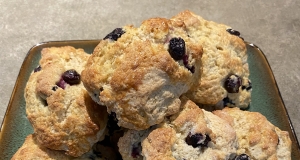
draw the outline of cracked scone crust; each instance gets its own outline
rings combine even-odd
[[[233,105],[242,108],[247,108],[250,102],[251,92],[251,84],[249,80],[249,73],[246,50],[246,46],[242,38],[231,34],[226,30],[232,27],[206,20],[199,16],[189,11],[184,11],[173,17],[171,20],[184,28],[189,37],[202,45],[203,49],[202,63],[201,78],[198,82],[198,86],[191,89],[186,95],[187,96],[196,103],[208,105],[231,106]],[[225,89],[224,84],[225,80],[231,75],[236,75],[241,78],[242,82],[238,93],[230,93]]]
[[[80,74],[90,54],[85,53],[82,49],[76,49],[69,46],[64,47],[58,47],[44,48],[41,53],[40,66],[31,75],[26,85],[25,91],[26,109],[26,114],[34,129],[38,141],[44,146],[56,150],[63,150],[68,155],[77,157],[90,150],[93,144],[97,142],[101,137],[105,129],[108,115],[107,114],[106,107],[99,105],[92,100],[81,82],[71,85],[62,80],[62,76],[65,71],[72,69],[76,70]]]
[[[179,111],[180,103],[179,96],[186,92],[196,83],[200,76],[202,48],[195,39],[191,39],[183,28],[170,20],[162,18],[153,18],[143,22],[140,27],[126,26],[118,30],[120,38],[102,40],[95,49],[82,73],[82,81],[93,99],[99,103],[107,106],[109,113],[115,112],[118,120],[119,125],[126,128],[139,130],[146,129],[153,125],[160,123],[166,116],[174,114]],[[184,60],[174,60],[169,53],[169,41],[173,38],[181,38],[185,43],[184,55]]]
[[[29,134],[26,138],[23,144],[13,156],[10,160],[107,160],[107,159],[111,160],[115,160],[114,153],[111,148],[107,147],[104,146],[99,143],[94,144],[94,145],[90,151],[86,153],[79,157],[74,157],[66,155],[63,151],[52,150],[43,146],[39,144],[34,134]]]
[[[118,144],[120,153],[127,159],[145,159],[149,160],[160,159],[176,159],[180,160],[187,159],[228,159],[235,155],[237,145],[235,132],[229,123],[216,116],[211,113],[199,108],[196,104],[189,100],[183,100],[182,105],[183,110],[179,113],[173,116],[164,123],[149,129],[142,131],[130,130],[124,134],[124,137],[121,137]],[[140,155],[136,158],[133,158],[132,155]],[[202,137],[199,139],[195,139],[195,136]],[[137,150],[139,142],[141,148]],[[135,153],[140,150],[139,154]]]
[[[239,146],[237,150],[237,154],[247,154],[251,159],[256,160],[265,159],[272,160],[270,159],[291,160],[291,141],[288,132],[282,131],[277,127],[272,124],[261,114],[257,112],[242,111],[238,108],[229,108],[227,107],[222,110],[219,110],[212,112],[216,115],[225,120],[229,122],[236,132],[237,137]]]

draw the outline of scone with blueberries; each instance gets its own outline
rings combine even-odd
[[[89,59],[85,68],[82,73],[82,80],[91,97],[97,102],[102,105],[106,105],[109,113],[114,112],[120,126],[131,129],[140,130],[146,129],[153,125],[158,124],[163,121],[165,117],[177,113],[180,107],[180,103],[179,96],[186,92],[196,84],[200,78],[202,47],[197,41],[189,36],[181,26],[176,26],[172,20],[161,18],[152,18],[143,22],[140,27],[126,26],[114,30],[103,39],[100,42]]]
[[[103,145],[100,141],[94,144],[91,150],[84,154],[79,157],[74,157],[66,155],[63,151],[59,151],[50,149],[43,146],[39,144],[36,138],[36,135],[32,134],[31,134],[26,137],[26,138],[23,144],[13,156],[11,160],[60,160],[119,160],[116,153],[111,147]]]
[[[182,98],[182,111],[172,116],[165,122],[143,131],[130,130],[125,133],[123,137],[121,137],[118,144],[120,153],[124,159],[145,159],[149,160],[160,159],[176,159],[180,160],[187,159],[227,159],[234,158],[237,147],[237,138],[234,129],[229,124],[229,123],[216,116],[211,113],[199,108],[196,104],[189,100]]]
[[[189,11],[184,11],[170,19],[176,26],[175,28],[181,27],[189,37],[191,39],[198,42],[203,48],[202,64],[201,77],[198,82],[198,86],[194,87],[188,91],[187,96],[196,103],[222,108],[225,106],[236,106],[242,108],[246,108],[249,106],[251,99],[251,83],[249,79],[249,72],[247,60],[246,47],[242,37],[240,37],[240,33],[228,26],[211,21],[206,20],[199,16]]]
[[[76,49],[70,46],[66,46],[62,47],[56,47],[44,48],[41,52],[41,60],[39,61],[39,65],[30,76],[25,89],[26,113],[28,119],[33,126],[37,141],[43,146],[55,150],[62,150],[68,155],[77,157],[90,150],[94,143],[100,140],[105,130],[107,122],[108,116],[105,106],[101,106],[92,100],[82,83],[80,74],[90,55],[85,53],[83,49]]]
[[[222,110],[218,110],[213,112],[214,114],[227,121],[234,129],[236,133],[238,141],[238,145],[237,154],[245,158],[253,160],[259,160],[264,159],[271,160],[275,159],[286,160],[291,160],[291,141],[288,132],[282,131],[277,127],[272,124],[267,120],[265,116],[257,112],[243,111],[236,107],[234,108],[229,108],[227,107]]]

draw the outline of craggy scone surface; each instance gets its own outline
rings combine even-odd
[[[57,150],[62,150],[66,151],[66,154],[77,157],[88,151],[94,143],[98,141],[102,135],[105,129],[108,115],[107,114],[106,107],[100,106],[92,100],[79,79],[76,84],[70,84],[63,79],[62,76],[66,71],[73,69],[80,75],[81,72],[89,56],[83,49],[76,49],[69,46],[64,47],[58,47],[44,48],[41,53],[40,65],[31,75],[26,85],[25,91],[26,109],[26,114],[34,129],[37,141],[42,145],[49,148]],[[71,73],[68,77],[72,77]]]
[[[108,112],[115,112],[118,120],[119,125],[126,128],[139,130],[146,129],[153,125],[160,123],[166,116],[174,114],[179,111],[180,103],[179,96],[188,91],[198,80],[200,76],[201,64],[202,46],[198,43],[196,39],[190,38],[181,24],[171,20],[162,18],[152,18],[143,22],[140,27],[126,26],[122,28],[118,28],[104,38],[95,49],[82,73],[82,80],[85,86],[94,100],[101,104],[105,104],[108,108]],[[174,50],[182,50],[185,56],[173,59],[169,52],[170,46],[172,40],[176,41]]]
[[[187,159],[228,159],[235,154],[237,146],[236,135],[234,129],[229,124],[229,123],[216,116],[211,113],[199,108],[195,103],[189,100],[182,99],[183,101],[183,110],[178,115],[174,115],[170,120],[171,121],[169,127],[162,127],[154,130],[149,135],[142,143],[142,153],[146,159]]]
[[[251,86],[249,79],[249,73],[246,50],[246,45],[243,40],[239,35],[239,32],[232,30],[226,31],[232,27],[210,21],[208,21],[197,15],[189,11],[184,11],[170,19],[175,23],[180,24],[191,39],[200,43],[203,48],[202,64],[201,77],[198,82],[198,86],[191,89],[186,95],[192,100],[197,103],[211,105],[222,105],[222,107],[228,105],[234,105],[243,108],[249,107]],[[232,93],[224,88],[226,79],[232,75],[237,75],[240,79],[239,84],[232,84],[240,89],[236,93]]]
[[[183,100],[182,105],[182,111],[161,124],[143,131],[130,130],[125,133],[123,137],[121,137],[118,144],[120,153],[121,153],[123,158],[128,159],[145,159],[149,160],[160,159],[176,159],[180,160],[187,159],[228,159],[236,154],[237,144],[235,132],[231,126],[225,121],[209,112],[199,108],[196,104],[189,100]]]
[[[230,124],[234,129],[238,138],[238,145],[237,154],[247,154],[251,160],[259,160],[264,159],[273,160],[277,159],[284,160],[291,160],[291,141],[288,132],[282,131],[278,128],[272,124],[261,114],[257,112],[242,111],[238,108],[229,108],[227,107],[222,110],[219,110],[212,112],[216,115],[230,123]]]

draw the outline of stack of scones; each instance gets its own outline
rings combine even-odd
[[[286,160],[291,159],[291,142],[288,132],[282,131],[267,120],[265,116],[257,112],[246,111],[251,101],[251,93],[252,89],[247,60],[246,45],[239,32],[228,26],[209,21],[189,11],[184,11],[170,19],[160,18],[152,18],[144,21],[139,28],[129,25],[115,29],[104,37],[90,55],[82,49],[69,46],[44,48],[41,52],[41,58],[37,67],[32,73],[25,88],[26,112],[28,118],[34,129],[34,133],[27,136],[23,145],[15,154],[12,159],[66,159],[133,160],[249,160],[275,159]]]

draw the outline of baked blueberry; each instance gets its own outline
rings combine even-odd
[[[80,74],[77,73],[76,70],[72,69],[71,70],[67,70],[67,71],[63,73],[62,77],[65,82],[71,85],[78,84],[80,83]]]
[[[227,29],[226,31],[233,35],[237,36],[243,40],[245,39],[240,36],[240,32],[233,29]]]
[[[188,63],[188,55],[185,54],[183,57],[183,63],[186,68],[192,73],[196,72],[195,71],[195,67],[193,66],[189,66]]]
[[[67,83],[62,79],[64,78],[61,78],[56,84],[57,86],[63,89],[65,89]]]
[[[103,38],[105,40],[106,39],[110,39],[116,41],[117,41],[117,39],[121,37],[125,32],[122,28],[117,28],[115,29],[110,33]]]
[[[232,100],[227,97],[226,96],[223,100],[223,103],[224,107],[228,106],[228,104],[234,105],[236,104],[232,102]]]
[[[228,32],[233,35],[238,36],[240,36],[240,32],[236,30],[230,28],[226,30]]]
[[[184,55],[183,58],[183,63],[186,67],[188,64],[188,55]]]
[[[245,89],[248,91],[252,89],[252,84],[250,80],[249,79],[248,84],[247,86],[242,86],[243,91]]]
[[[58,88],[58,86],[53,86],[52,89],[54,91],[56,91]]]
[[[41,66],[39,66],[35,68],[34,71],[35,72],[37,72],[41,70]]]
[[[132,148],[131,156],[134,158],[138,158],[141,154],[140,154],[142,150],[141,145],[141,143],[137,143],[139,144],[134,145]]]
[[[174,38],[172,38],[169,42],[169,48],[168,50],[171,56],[174,60],[180,60],[184,58],[185,52],[185,42],[182,38],[178,37],[178,38],[176,37]]]
[[[197,133],[193,135],[190,132],[188,136],[187,136],[185,140],[188,145],[192,145],[195,148],[199,146],[203,147],[207,147],[208,143],[209,141],[210,143],[211,139],[208,135],[204,135],[200,133]]]
[[[242,80],[239,76],[235,75],[231,75],[225,80],[224,87],[227,91],[229,93],[237,93],[239,92],[239,88],[242,84]]]
[[[235,159],[236,160],[250,160],[250,157],[246,154],[240,154],[242,155],[238,155]]]

